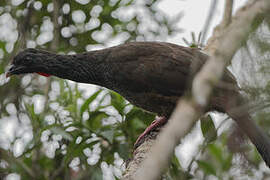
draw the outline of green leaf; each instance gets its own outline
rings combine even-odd
[[[130,141],[129,142],[133,143],[148,125],[152,123],[155,118],[155,114],[144,111],[142,109],[135,107],[133,107],[126,115],[125,120],[122,124],[121,122],[120,130],[126,134],[129,138]]]
[[[102,121],[105,117],[106,118],[110,116],[104,112],[100,111],[93,111],[95,112],[90,112],[89,115],[90,116],[88,120],[86,122],[88,127],[93,131],[95,131],[101,128],[102,126]]]
[[[223,163],[223,159],[224,153],[222,152],[222,148],[217,146],[216,144],[209,144],[208,146],[209,152],[220,162],[218,163]]]
[[[37,120],[37,116],[34,111],[34,104],[29,105],[29,104],[24,103],[25,106],[28,114],[29,115],[31,120]]]
[[[173,154],[172,160],[172,164],[174,164],[178,167],[176,168],[182,168],[177,157],[174,155]]]
[[[114,130],[105,130],[107,131],[102,131],[100,134],[106,138],[111,144],[113,143],[114,135]]]
[[[232,161],[233,155],[231,154],[229,154],[227,158],[223,161],[222,166],[222,167],[224,171],[228,171],[231,167],[232,165]]]
[[[188,173],[190,172],[185,172],[182,168],[179,162],[177,157],[174,154],[171,161],[171,164],[169,168],[169,172],[168,177],[169,175],[170,179],[191,179],[192,177],[192,175]]]
[[[155,115],[142,110],[142,109],[135,107],[129,111],[126,115],[125,121],[128,123],[128,127],[131,128],[133,129],[131,130],[143,130],[154,121],[155,117]]]
[[[92,175],[91,179],[94,180],[102,180],[103,178],[103,174],[100,168],[95,168],[92,174]]]
[[[58,134],[62,136],[63,138],[68,140],[71,141],[73,140],[73,137],[67,132],[63,129],[59,127],[54,127],[56,126],[50,128],[50,129],[54,134]]]
[[[122,96],[115,92],[111,91],[110,93],[111,97],[111,105],[120,113],[118,114],[124,115],[124,109],[126,105],[125,99]]]
[[[67,164],[75,157],[80,157],[84,156],[83,151],[84,149],[88,147],[92,147],[91,142],[90,144],[86,144],[84,140],[80,143],[78,144],[77,145],[74,141],[70,143],[68,147],[67,148],[67,152],[65,156],[64,155],[64,160],[65,164]],[[93,142],[94,145],[97,142]]]
[[[119,152],[120,157],[124,159],[128,159],[130,154],[130,148],[127,143],[123,143],[125,144],[118,144],[117,149],[118,154]]]
[[[82,118],[83,113],[88,109],[89,105],[90,104],[95,100],[100,93],[101,92],[103,91],[101,90],[99,90],[96,92],[86,100],[83,104],[80,109],[80,115]]]
[[[130,122],[131,121],[134,119],[138,119],[142,120],[147,123],[147,125],[151,124],[152,120],[153,122],[155,118],[155,114],[147,112],[137,107],[135,107],[131,109],[126,115],[126,121]]]
[[[208,143],[215,141],[217,137],[217,132],[213,121],[210,115],[205,116],[200,119],[201,123],[201,130],[204,137]]]
[[[39,163],[42,168],[52,170],[50,171],[54,170],[53,164],[54,160],[53,162],[52,159],[51,159],[46,156],[42,156],[41,158],[40,156]]]
[[[215,168],[211,165],[211,164],[206,162],[206,161],[199,160],[197,161],[199,168],[200,166],[200,170],[201,169],[207,174],[217,175],[216,174]]]

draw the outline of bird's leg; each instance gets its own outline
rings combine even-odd
[[[161,127],[165,124],[167,123],[168,119],[164,117],[156,117],[156,119],[152,122],[150,126],[147,127],[143,133],[139,136],[134,145],[134,149],[135,149],[141,145],[144,141],[146,136],[147,135],[152,131],[157,129],[157,128]]]

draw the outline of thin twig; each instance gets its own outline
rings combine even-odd
[[[216,9],[217,3],[218,0],[212,0],[208,15],[205,23],[203,29],[202,37],[201,40],[199,44],[203,47],[204,43],[205,40],[209,29],[210,24],[214,16],[214,13]]]
[[[53,39],[50,45],[50,49],[51,51],[56,52],[59,46],[60,34],[59,30],[59,26],[58,19],[60,11],[59,10],[59,1],[55,0],[53,0],[53,8],[54,6],[53,15],[53,23],[54,27],[53,34],[54,34]],[[48,109],[49,105],[48,103],[49,99],[49,93],[51,85],[51,79],[52,78],[48,77],[45,87],[44,93],[45,95],[45,106],[44,111],[46,111]]]
[[[232,18],[233,2],[235,1],[231,0],[226,0],[224,13],[223,16],[223,20],[222,24],[225,26],[223,27],[227,27],[231,22]]]
[[[209,143],[207,139],[204,139],[204,140],[201,147],[194,157],[192,158],[187,168],[187,171],[190,173],[192,165],[205,150],[206,148]],[[226,118],[222,120],[222,121],[216,129],[217,132],[230,118],[231,117],[226,117]]]

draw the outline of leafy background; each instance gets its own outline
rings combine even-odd
[[[79,84],[53,77],[47,78],[36,75],[27,75],[16,77],[6,80],[4,73],[12,57],[22,49],[29,47],[45,49],[59,53],[71,54],[98,49],[130,41],[143,41],[158,40],[163,41],[181,31],[176,25],[181,14],[176,17],[169,17],[157,8],[158,0],[146,0],[142,1],[128,0],[42,0],[38,1],[8,0],[1,0],[0,5],[0,179],[120,179],[124,170],[126,161],[132,157],[133,144],[139,135],[154,119],[156,115],[147,113],[138,108],[133,106],[118,94],[103,88],[92,85]],[[180,179],[189,178],[210,179],[265,178],[269,176],[269,171],[262,162],[254,147],[246,143],[243,134],[223,115],[212,113],[200,121],[189,136],[182,141],[190,141],[197,133],[202,133],[204,137],[201,144],[196,148],[196,153],[188,163],[184,163],[174,155],[170,166],[164,175],[162,179]],[[246,95],[255,102],[259,102],[254,117],[268,132],[270,124],[267,120],[269,116],[268,103],[269,86],[267,78],[268,74],[267,70],[269,57],[269,22],[264,21],[263,25],[254,24],[254,31],[247,42],[237,54],[232,67],[240,82],[246,91]],[[176,150],[176,154],[182,150],[180,145]]]

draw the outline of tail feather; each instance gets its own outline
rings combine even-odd
[[[227,113],[237,124],[239,127],[248,137],[255,146],[257,150],[268,167],[270,168],[270,137],[254,122],[249,114],[247,109],[242,105],[247,104],[245,100],[237,90],[228,90],[226,94],[225,92],[221,90],[212,100],[212,104],[214,104],[214,108],[219,111]]]
[[[266,133],[256,124],[248,114],[241,116],[233,114],[228,113],[235,121],[238,125],[241,130],[248,136],[251,141],[255,146],[257,150],[268,167],[270,167],[270,137],[268,137]]]

